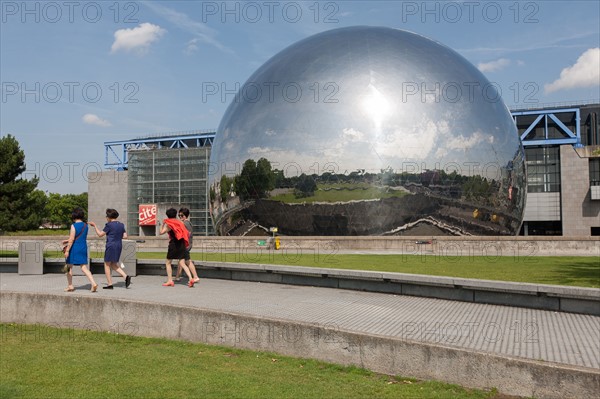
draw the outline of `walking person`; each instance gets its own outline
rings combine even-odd
[[[109,208],[106,212],[107,223],[101,232],[95,222],[89,222],[90,226],[94,227],[98,237],[106,236],[106,245],[104,257],[104,267],[107,281],[107,285],[102,289],[113,289],[112,275],[112,270],[116,271],[125,281],[125,287],[128,288],[131,283],[131,277],[126,274],[119,266],[119,262],[122,250],[122,240],[128,238],[124,224],[117,220],[119,214],[117,210]]]
[[[84,221],[85,217],[84,210],[78,207],[74,209],[71,215],[72,224],[70,228],[69,238],[61,242],[65,246],[64,251],[66,266],[66,273],[68,285],[63,291],[70,292],[74,291],[72,267],[79,265],[91,284],[91,292],[96,292],[98,286],[95,281],[92,274],[88,269],[88,253],[87,240],[88,226]]]
[[[177,219],[178,211],[174,208],[170,208],[166,211],[167,219],[163,220],[159,233],[161,235],[168,233],[169,237],[169,242],[166,260],[165,264],[166,266],[168,281],[162,285],[165,286],[174,286],[174,282],[172,276],[172,259],[177,259],[178,261],[179,267],[183,268],[189,280],[188,287],[192,288],[195,282],[188,267],[185,263],[185,252],[186,248],[189,244],[189,233],[182,221]]]
[[[197,274],[196,268],[190,256],[190,252],[192,248],[193,244],[193,228],[192,224],[189,219],[190,212],[188,208],[180,208],[178,215],[180,220],[181,220],[188,231],[189,235],[189,243],[186,248],[185,255],[185,263],[189,268],[193,278],[194,284],[200,280]],[[182,270],[178,263],[178,265],[175,280],[180,282],[180,278]]]

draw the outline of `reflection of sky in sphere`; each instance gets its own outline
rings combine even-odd
[[[469,169],[484,169],[485,165],[494,164],[492,177],[497,177],[497,171],[515,157],[520,148],[517,133],[509,113],[493,87],[477,69],[451,49],[416,34],[388,28],[355,27],[332,30],[310,37],[287,48],[269,60],[250,77],[222,119],[213,150],[212,161],[218,165],[244,162],[248,158],[258,159],[265,156],[275,167],[295,176],[299,167],[305,173],[320,173],[329,169],[341,173],[364,169],[371,172],[390,167],[397,171],[407,170],[407,163],[417,163],[419,169],[444,169],[446,164],[463,174],[470,174]],[[221,170],[236,171],[234,166],[220,166]]]

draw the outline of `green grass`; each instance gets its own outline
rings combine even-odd
[[[370,255],[334,254],[302,253],[298,250],[283,250],[277,253],[269,252],[262,253],[250,250],[233,253],[192,253],[192,259],[197,262],[206,261],[213,261],[274,264],[360,270],[392,272],[505,281],[600,288],[600,260],[594,257],[553,256],[555,257],[530,256],[514,257],[510,256],[494,257],[472,256],[396,255]],[[138,259],[164,259],[165,253],[149,252],[137,252]]]
[[[488,392],[466,389],[455,385],[382,375],[354,367],[345,367],[312,360],[287,357],[265,352],[257,352],[193,343],[69,329],[58,329],[37,325],[0,324],[1,337],[0,356],[0,398],[7,398],[191,398],[449,398],[492,398],[497,396],[495,389]]]
[[[69,229],[39,229],[37,230],[24,231],[14,232],[5,232],[4,234],[7,236],[51,236],[62,235],[69,236]]]
[[[408,194],[404,191],[373,187],[371,184],[361,183],[363,184],[319,184],[313,196],[301,198],[296,198],[293,193],[283,194],[269,198],[270,200],[279,201],[286,203],[301,203],[324,202],[342,202],[362,200],[378,199],[396,197],[401,197]],[[326,191],[323,189],[331,189],[334,188],[342,188],[345,190],[334,190]],[[359,188],[352,190],[348,190],[348,188]]]
[[[406,255],[399,254],[383,255],[363,255],[324,253],[307,250],[283,249],[274,253],[266,251],[262,252],[253,249],[234,252],[212,253],[192,253],[192,259],[197,262],[208,261],[254,263],[375,271],[393,272],[516,282],[600,288],[600,259],[593,257],[553,256],[502,256],[496,257],[464,256]],[[137,259],[164,259],[165,252],[137,252]],[[61,251],[46,251],[43,256],[51,258],[63,257]],[[18,257],[16,251],[0,252],[0,257]],[[91,258],[103,258],[103,252],[91,252]]]

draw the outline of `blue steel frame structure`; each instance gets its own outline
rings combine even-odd
[[[212,146],[216,134],[215,130],[198,131],[179,133],[121,141],[112,141],[104,143],[105,151],[105,160],[104,167],[108,169],[124,170],[128,170],[128,151],[134,149],[186,148],[196,148],[208,146]]]
[[[514,122],[518,125],[518,116],[535,116],[534,120],[524,132],[520,136],[523,146],[558,145],[571,144],[577,147],[582,147],[580,132],[580,108],[564,108],[562,109],[549,109],[539,110],[517,111],[511,111]],[[558,115],[563,114],[569,114],[574,112],[575,122],[575,131],[573,131],[560,120]],[[543,139],[526,139],[530,132],[538,127],[543,119]],[[549,121],[554,122],[559,131],[565,137],[561,138],[551,138],[549,135]]]

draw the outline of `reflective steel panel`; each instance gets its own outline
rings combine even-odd
[[[266,62],[243,85],[223,116],[212,148],[210,186],[211,212],[217,233],[223,235],[265,235],[275,226],[282,235],[515,235],[520,230],[526,193],[523,150],[513,121],[497,90],[474,66],[450,48],[414,33],[389,28],[361,26],[337,29],[315,35],[289,46]]]

